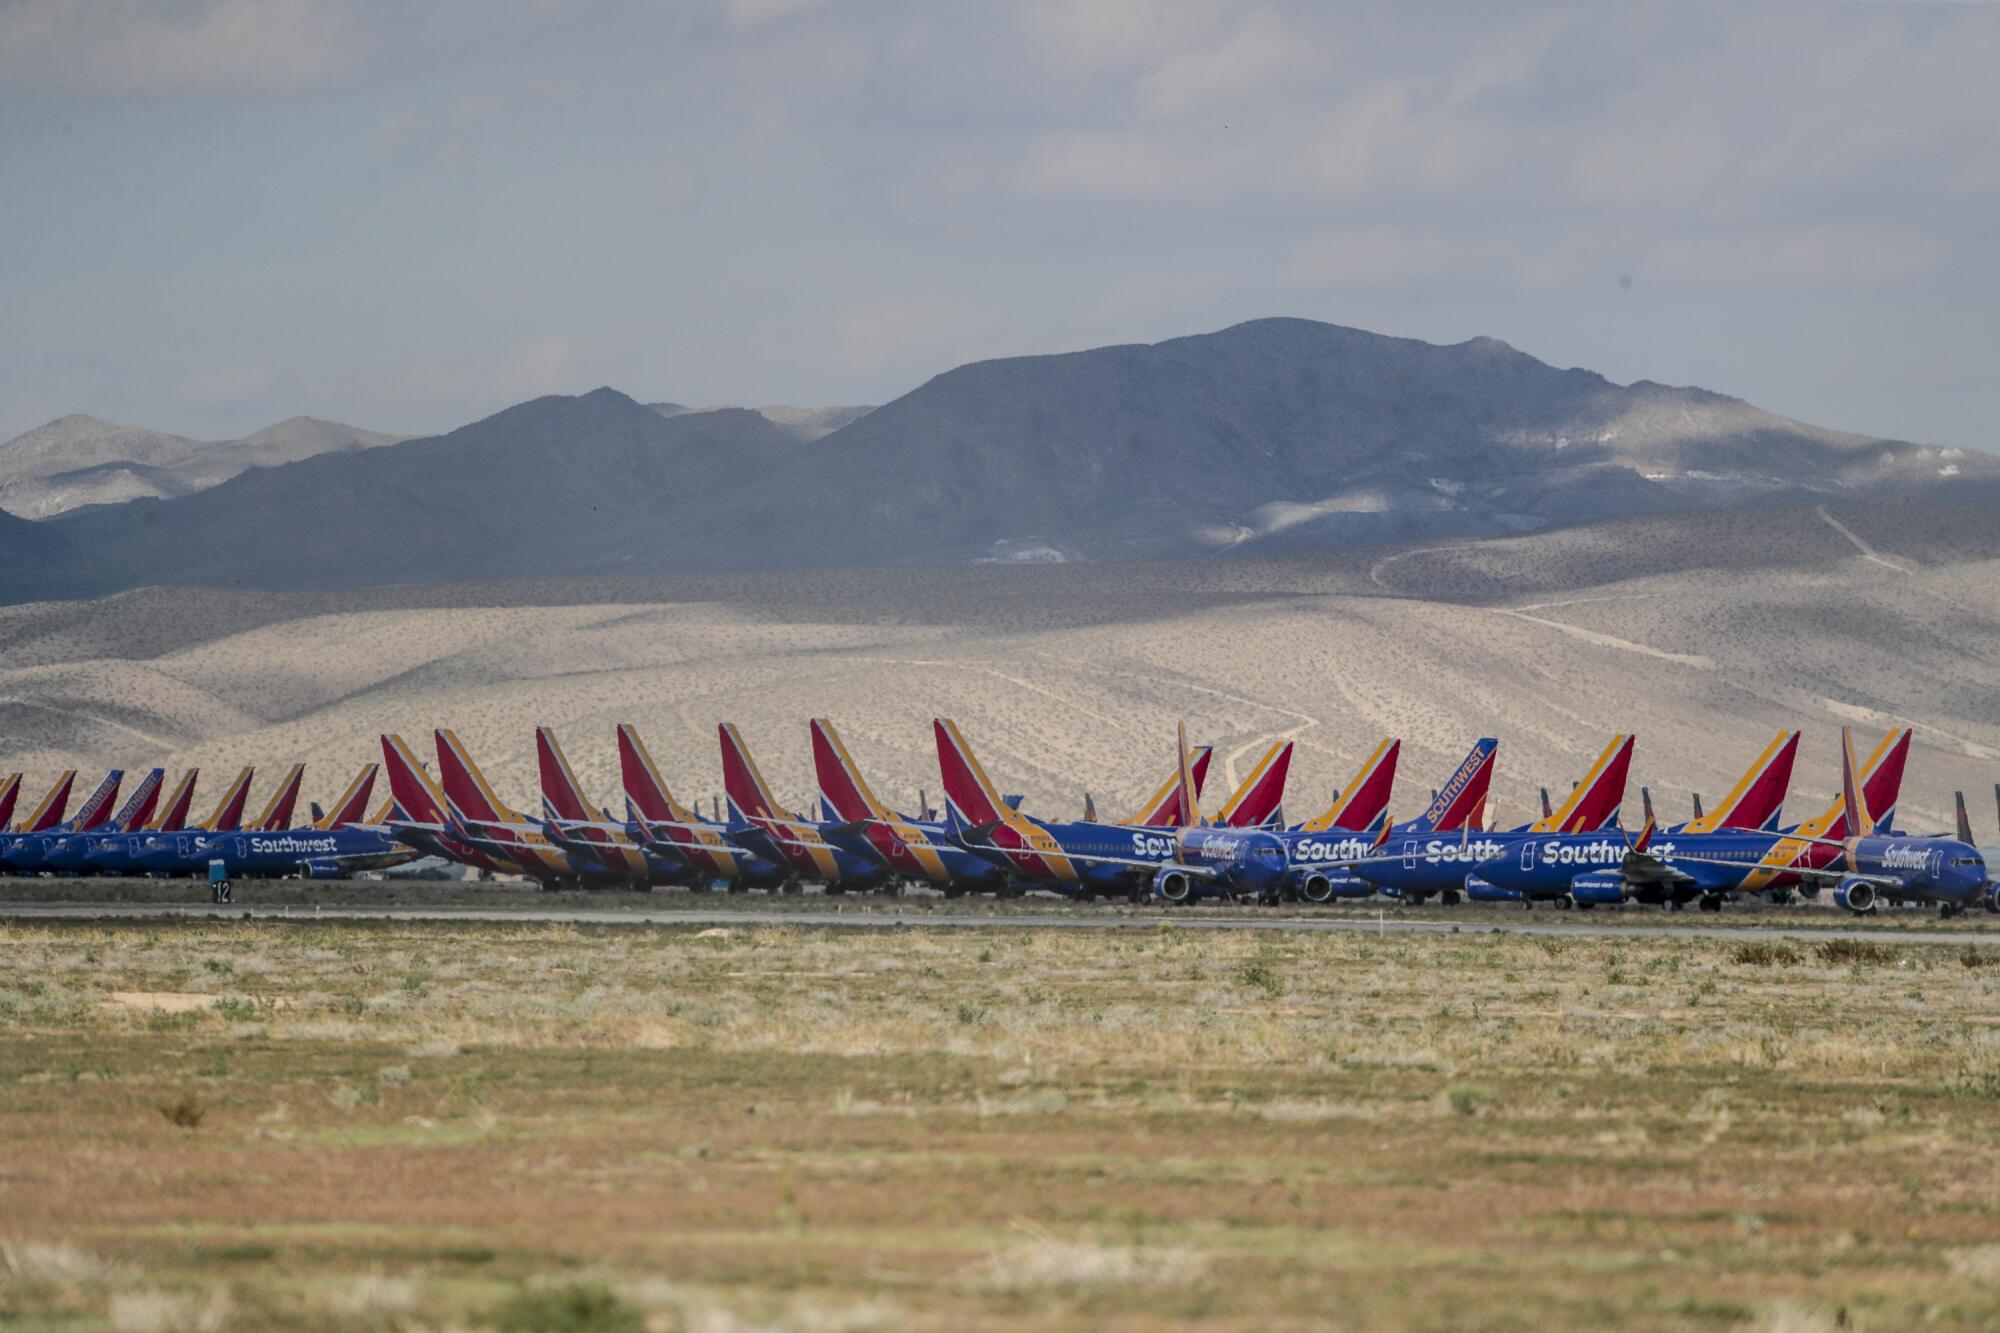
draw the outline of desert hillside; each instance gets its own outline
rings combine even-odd
[[[178,497],[214,486],[252,467],[273,467],[327,452],[350,452],[392,444],[408,438],[303,416],[290,418],[237,440],[202,441],[144,428],[119,425],[84,415],[71,414],[0,444],[0,509],[27,518],[46,518],[88,506],[120,504],[137,499]]]
[[[236,763],[309,762],[309,794],[329,798],[389,729],[426,741],[430,726],[455,726],[509,798],[534,806],[532,726],[553,723],[594,797],[615,802],[614,723],[636,721],[680,794],[704,799],[720,785],[714,724],[736,721],[780,793],[802,807],[812,798],[805,719],[831,715],[882,795],[908,805],[937,782],[927,723],[934,712],[956,716],[999,782],[1027,794],[1031,811],[1070,813],[1088,788],[1108,814],[1131,804],[1168,768],[1174,722],[1220,747],[1221,771],[1241,772],[1271,736],[1299,742],[1288,813],[1310,814],[1382,734],[1407,740],[1398,809],[1408,809],[1480,733],[1501,736],[1500,816],[1527,818],[1536,786],[1566,787],[1614,730],[1639,732],[1637,778],[1651,784],[1665,815],[1684,816],[1690,786],[1713,796],[1780,726],[1807,727],[1793,810],[1816,808],[1837,786],[1837,727],[1920,729],[1904,805],[1906,827],[1945,827],[1954,788],[1967,789],[1986,837],[2000,755],[2000,547],[1922,530],[1892,505],[1725,512],[1651,524],[1608,524],[1514,539],[1294,559],[620,578],[283,594],[158,589],[0,610],[0,772],[24,767],[37,782],[59,766],[199,764],[215,784]]]
[[[1444,346],[1299,319],[1268,319],[1159,343],[979,362],[948,370],[880,408],[686,410],[670,402],[648,406],[612,389],[534,399],[439,437],[254,469],[195,494],[110,507],[29,528],[0,526],[0,602],[97,595],[147,584],[298,589],[695,570],[836,568],[1312,555],[1358,546],[1510,535],[1592,522],[1744,506],[1991,486],[2000,473],[1993,456],[1862,437],[1805,425],[1705,389],[1614,383],[1586,369],[1558,369],[1490,337]]]

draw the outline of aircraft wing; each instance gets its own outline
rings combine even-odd
[[[1694,877],[1657,857],[1644,852],[1634,851],[1627,853],[1620,867],[1621,877],[1627,884],[1645,886],[1679,886],[1695,882]],[[1717,864],[1712,861],[1703,864]]]
[[[1904,881],[1893,876],[1845,870],[1832,867],[1818,868],[1799,865],[1777,865],[1767,862],[1704,859],[1700,864],[1722,866],[1747,870],[1762,870],[1785,874],[1791,874],[1833,881],[1860,880],[1889,891],[1901,891],[1908,887]]]
[[[1169,860],[1165,861],[1058,850],[1058,854],[1069,860],[1100,864],[1117,865],[1156,871],[1169,868],[1186,873],[1196,878],[1215,879],[1220,877],[1221,872],[1209,867]]]

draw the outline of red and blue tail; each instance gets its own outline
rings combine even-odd
[[[744,817],[752,819],[786,819],[791,817],[767,785],[734,724],[725,722],[718,726],[725,790],[728,800]]]
[[[1783,805],[1790,785],[1801,737],[1799,730],[1779,732],[1712,812],[1700,814],[1676,832],[1706,834],[1725,828],[1756,831],[1775,829],[1782,817]]]
[[[6,831],[13,816],[18,800],[23,774],[16,772],[7,776],[4,782],[0,782],[0,831]]]
[[[380,767],[377,763],[365,764],[327,815],[318,820],[316,828],[329,831],[365,822],[368,804]]]
[[[123,770],[112,770],[84,802],[70,822],[72,831],[84,832],[97,830],[110,821],[123,776]]]
[[[252,825],[252,830],[260,832],[277,832],[289,829],[300,791],[305,764],[295,763],[276,787],[263,810]]]
[[[158,816],[149,827],[155,831],[164,832],[179,832],[188,828],[188,816],[195,791],[198,775],[198,769],[188,769],[162,805]]]
[[[109,826],[118,830],[128,831],[146,827],[156,809],[164,782],[164,769],[156,768],[149,772],[132,791]]]
[[[240,770],[202,827],[210,831],[236,831],[242,827],[242,819],[255,769],[247,765]]]
[[[1229,799],[1217,817],[1217,823],[1235,827],[1258,827],[1271,822],[1279,816],[1294,746],[1289,740],[1271,746]]]
[[[1383,739],[1363,763],[1352,781],[1340,792],[1327,810],[1301,826],[1305,832],[1344,831],[1363,831],[1375,828],[1388,812],[1400,751],[1400,739]]]
[[[1134,816],[1125,822],[1131,825],[1157,827],[1180,827],[1190,822],[1190,816],[1183,808],[1181,777],[1178,765]],[[1197,799],[1201,794],[1213,754],[1213,746],[1199,745],[1189,749],[1189,767]]]
[[[1425,810],[1412,822],[1411,830],[1418,832],[1452,832],[1468,826],[1470,822],[1484,807],[1496,762],[1498,742],[1496,738],[1483,738],[1475,744]]]
[[[21,821],[20,832],[30,833],[47,832],[61,824],[65,815],[76,775],[76,770],[68,770],[61,774],[32,812]]]
[[[1555,812],[1530,826],[1530,831],[1538,833],[1570,833],[1591,832],[1610,827],[1616,823],[1622,807],[1635,740],[1631,734],[1620,734],[1611,740],[1584,778]]]

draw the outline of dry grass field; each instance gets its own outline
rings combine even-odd
[[[1498,935],[1274,938],[1186,931],[897,933],[228,923],[215,926],[0,928],[0,1322],[26,1327],[148,1329],[1270,1327],[1992,1328],[2000,1309],[2000,950],[1920,943],[1524,939]]]
[[[1812,509],[1688,516],[1393,553],[1360,550],[1314,560],[701,576],[286,594],[152,589],[91,602],[0,608],[0,771],[200,764],[210,796],[236,764],[309,762],[307,795],[329,800],[387,730],[401,730],[427,752],[430,727],[453,725],[506,795],[535,808],[533,726],[554,724],[590,794],[619,808],[613,726],[634,721],[682,796],[705,798],[720,788],[715,723],[736,721],[781,797],[803,807],[813,799],[805,719],[831,715],[880,794],[907,807],[938,786],[928,719],[955,715],[996,779],[1045,815],[1074,813],[1086,788],[1113,817],[1138,801],[1170,767],[1174,723],[1219,746],[1218,788],[1278,735],[1298,741],[1288,810],[1314,813],[1384,734],[1406,738],[1397,812],[1406,815],[1482,733],[1502,737],[1496,792],[1500,820],[1528,818],[1539,786],[1565,790],[1614,731],[1640,734],[1633,784],[1650,783],[1666,817],[1685,817],[1690,787],[1714,797],[1779,727],[1808,728],[1791,808],[1803,818],[1837,790],[1837,727],[1919,729],[1902,808],[1908,828],[1948,828],[1953,789],[1970,792],[1982,838],[1992,826],[1991,788],[2000,770],[2000,569],[1987,537],[1928,533],[1919,520],[1852,508],[1834,525]]]

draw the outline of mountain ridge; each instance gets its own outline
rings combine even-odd
[[[1933,491],[1961,472],[1970,480],[2000,476],[2000,459],[1806,426],[1713,391],[1640,381],[1623,387],[1585,368],[1557,369],[1493,337],[1442,346],[1305,320],[1273,318],[1160,342],[976,362],[949,370],[798,449],[797,432],[751,408],[664,413],[612,388],[534,399],[440,436],[254,470],[197,494],[89,512],[52,525],[89,560],[58,569],[63,553],[37,532],[1,528],[0,597],[83,596],[149,583],[298,588],[630,572],[856,567],[989,561],[1167,559],[1215,553],[1294,554],[1354,545],[1519,533],[1604,519],[1895,490]]]

